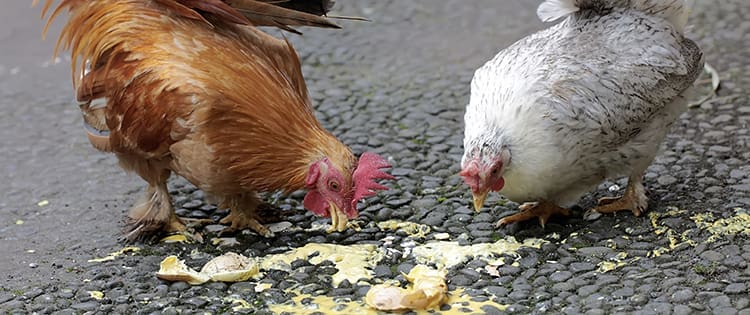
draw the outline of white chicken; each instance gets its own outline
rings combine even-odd
[[[475,210],[479,211],[489,191],[498,191],[512,201],[522,203],[519,213],[500,219],[498,226],[537,217],[543,227],[551,215],[569,215],[568,208],[605,179],[629,176],[628,186],[622,198],[600,198],[598,206],[589,210],[601,213],[629,210],[639,217],[646,209],[648,203],[642,180],[644,172],[655,156],[668,130],[686,106],[685,91],[692,86],[703,67],[703,54],[694,42],[683,36],[689,10],[683,0],[547,0],[539,6],[537,14],[544,22],[565,18],[563,22],[522,39],[499,53],[476,72],[471,83],[471,94],[465,117],[464,151],[461,175],[473,193]]]

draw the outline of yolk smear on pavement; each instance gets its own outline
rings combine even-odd
[[[707,242],[714,242],[723,236],[740,234],[741,235],[750,236],[750,215],[741,209],[735,209],[735,215],[728,218],[720,219],[715,219],[713,213],[705,213],[694,215],[691,218],[699,229],[705,230],[712,234],[709,238]]]
[[[415,237],[424,238],[431,230],[430,226],[425,225],[411,222],[400,221],[396,220],[389,220],[387,221],[380,222],[376,225],[382,230],[400,230],[406,233],[411,237]]]
[[[378,311],[367,306],[361,301],[352,301],[348,299],[341,299],[324,296],[313,296],[293,291],[291,291],[297,295],[289,302],[283,304],[269,305],[269,309],[275,314],[279,314],[283,312],[287,312],[291,314],[307,315],[319,312],[319,313],[336,315],[341,314],[374,315],[385,313]],[[491,307],[496,308],[501,311],[507,309],[509,305],[500,304],[495,302],[490,299],[481,301],[466,294],[462,288],[458,288],[452,292],[449,292],[448,299],[445,303],[451,306],[451,313],[458,313],[458,311],[464,309],[471,313],[479,311],[484,307]],[[412,312],[421,315],[434,314],[434,312],[422,310],[417,310]]]
[[[383,257],[383,253],[375,245],[367,244],[356,244],[347,246],[332,244],[327,244],[309,243],[302,247],[291,250],[285,253],[271,255],[261,258],[260,264],[262,269],[267,270],[272,269],[291,270],[291,262],[300,259],[307,260],[312,264],[317,265],[326,260],[334,263],[338,272],[332,275],[333,286],[336,286],[345,279],[352,283],[356,283],[361,278],[372,279],[372,269]]]
[[[415,247],[412,252],[418,263],[423,264],[433,264],[439,269],[447,269],[464,262],[471,258],[484,260],[490,264],[498,263],[501,254],[509,254],[517,256],[516,250],[523,247],[536,248],[541,248],[542,243],[543,244],[548,242],[541,239],[531,238],[527,239],[522,242],[518,242],[514,237],[509,236],[492,243],[483,243],[468,245],[460,245],[456,242],[442,241],[429,243]]]

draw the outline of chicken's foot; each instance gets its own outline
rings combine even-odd
[[[544,228],[549,218],[553,215],[560,215],[569,216],[571,212],[567,209],[546,201],[525,203],[520,206],[519,207],[520,212],[503,218],[497,222],[497,227],[517,222],[524,221],[537,217],[541,225]]]
[[[227,216],[220,220],[220,224],[229,224],[230,226],[219,233],[223,235],[236,232],[244,229],[249,228],[264,237],[269,238],[275,234],[262,224],[261,219],[258,213],[261,203],[258,197],[253,193],[248,193],[237,196],[229,197],[222,203],[222,206],[230,208],[230,212]]]
[[[648,199],[645,194],[645,190],[642,181],[641,176],[631,176],[629,179],[628,185],[623,196],[619,197],[604,197],[599,199],[597,206],[590,210],[590,212],[609,213],[613,213],[618,211],[629,210],[636,216],[641,216],[646,210],[648,206]]]
[[[183,221],[175,214],[166,185],[166,180],[162,183],[149,185],[145,196],[131,208],[128,216],[125,236],[130,242],[161,232],[171,233],[184,231],[186,227]]]

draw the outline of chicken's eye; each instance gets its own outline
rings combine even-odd
[[[494,168],[491,172],[491,176],[492,175],[494,176],[498,174],[499,170],[498,168]]]
[[[339,192],[340,186],[337,182],[333,181],[329,182],[329,188],[333,191]]]

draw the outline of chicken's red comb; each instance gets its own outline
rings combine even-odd
[[[366,152],[361,155],[357,166],[352,175],[354,186],[354,192],[351,204],[351,210],[356,210],[356,204],[361,199],[373,196],[376,194],[376,190],[386,190],[389,188],[374,181],[377,179],[395,179],[395,177],[380,170],[383,168],[390,168],[391,166],[387,161],[375,153],[370,152]]]

